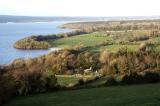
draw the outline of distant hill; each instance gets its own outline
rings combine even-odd
[[[44,22],[59,21],[101,21],[116,20],[136,20],[151,19],[160,19],[160,16],[153,16],[147,17],[143,16],[125,17],[57,17],[59,16],[55,17],[51,17],[53,16],[48,17],[36,16],[20,16],[4,15],[0,15],[0,23],[15,22]]]
[[[43,22],[58,21],[67,21],[76,20],[74,19],[79,20],[79,18],[67,17],[46,17],[32,16],[16,16],[4,15],[0,15],[0,23],[15,22]]]

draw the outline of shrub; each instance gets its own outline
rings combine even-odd
[[[19,69],[25,67],[25,60],[23,58],[20,58],[15,60],[9,65],[14,69]]]
[[[53,90],[52,91],[56,88],[57,88],[57,80],[55,76],[56,75],[52,75],[46,72],[45,72],[43,68],[38,66],[37,64],[30,67],[24,67],[27,66],[20,63],[25,63],[20,60],[17,61],[13,63],[15,64],[10,64],[10,66],[2,67],[0,67],[0,104],[7,102],[10,99],[14,96],[21,95],[26,95],[32,93],[39,93],[44,92],[49,90]],[[19,63],[21,64],[16,64]]]
[[[132,73],[128,75],[125,75],[122,79],[122,83],[125,84],[136,84],[143,83],[143,77],[140,75],[136,73]]]
[[[111,77],[108,77],[106,82],[105,85],[108,86],[113,86],[118,85],[118,83],[114,77],[113,76],[109,76]]]
[[[129,39],[130,42],[139,41],[148,40],[149,38],[149,36],[143,35],[137,35],[139,36],[135,36]]]
[[[141,43],[139,47],[140,52],[141,51],[145,51],[147,47],[147,44],[145,43]]]
[[[78,81],[78,85],[84,85],[84,83],[85,83],[83,79],[79,79]]]
[[[1,74],[3,73],[0,73],[0,105],[3,105],[1,104],[8,102],[14,95],[15,97],[16,92],[17,92],[14,80],[12,76],[11,75],[11,74],[4,72],[6,73]]]
[[[156,72],[150,72],[148,71],[144,73],[143,78],[145,83],[155,83],[160,82],[160,73]]]
[[[148,72],[142,72],[141,74],[135,73],[137,72],[133,73],[129,74],[130,75],[125,75],[122,79],[122,83],[125,84],[132,84],[147,83],[155,83],[160,82],[160,73],[156,72],[152,72],[146,71]]]
[[[106,50],[104,51],[102,51],[100,55],[100,62],[103,63],[108,63],[109,59],[110,59],[111,53],[110,53]]]
[[[56,79],[55,75],[48,75],[48,77],[47,75],[45,79],[46,81],[46,89],[49,90],[53,90],[58,87],[59,87],[57,81],[57,77]]]
[[[14,79],[15,79],[19,94],[22,95],[26,95],[30,93],[39,93],[47,91],[48,89],[52,89],[57,85],[57,81],[55,76],[51,75],[53,76],[48,75],[47,73],[43,72],[40,70],[32,70],[28,71],[24,70],[23,71],[21,70],[17,70],[19,71],[15,71],[13,77],[14,75]]]

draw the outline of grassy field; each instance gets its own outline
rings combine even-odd
[[[49,40],[48,42],[55,47],[63,47],[61,48],[69,47],[77,45],[92,46],[97,45],[95,44],[101,43],[107,40],[111,39],[111,38],[103,33],[100,33],[96,34],[85,34],[77,36],[76,36],[65,38],[60,39],[56,40]]]
[[[119,45],[115,44],[113,45],[103,46],[91,48],[90,47],[89,51],[94,52],[98,52],[106,49],[110,51],[111,52],[115,52],[119,50],[119,49],[123,47],[127,47],[128,49],[128,50],[132,51],[133,50],[138,50],[139,45]]]
[[[126,37],[127,36],[133,36],[134,34],[136,35],[141,34],[139,35],[145,34],[143,33],[147,31],[141,31],[137,30],[132,32],[114,32],[121,36],[119,39],[118,37],[118,39],[111,36],[108,36],[106,32],[98,32],[89,34],[85,34],[77,36],[76,36],[65,38],[54,40],[48,40],[49,44],[50,44],[54,47],[64,48],[71,47],[77,45],[90,46],[94,46],[101,43],[108,41],[112,41],[116,42],[120,40],[120,41]],[[89,49],[86,50],[93,52],[98,52],[102,50],[107,49],[112,52],[115,52],[119,50],[119,48],[123,47],[127,47],[128,49],[132,51],[133,50],[138,50],[139,44],[143,42],[158,41],[160,41],[160,37],[154,37],[156,38],[152,38],[148,40],[141,41],[137,41],[137,44],[133,45],[121,45],[116,44],[105,46],[93,47]]]
[[[78,45],[90,46],[94,46],[95,45],[103,42],[109,40],[113,39],[112,38],[108,36],[103,33],[99,33],[95,34],[94,33],[92,34],[86,34],[78,36],[68,37],[70,38],[64,38],[56,40],[49,40],[48,42],[52,45],[56,47],[64,48],[73,46]],[[137,49],[139,45],[121,45],[113,44],[115,45],[111,45],[105,46],[95,47],[88,49],[89,51],[93,52],[97,52],[101,50],[107,49],[112,52],[115,52],[119,50],[119,48],[124,47],[130,48],[128,49],[131,50],[137,50]]]
[[[61,85],[68,85],[68,84],[77,82],[80,78],[75,76],[67,76],[69,77],[65,76],[61,75],[63,76],[56,76],[57,78],[58,83]]]
[[[8,104],[5,106],[159,106],[160,102],[160,84],[149,84],[147,85],[140,85],[126,86],[110,87],[106,87],[89,89],[85,89],[69,91],[57,92],[43,94],[27,96],[25,97],[19,97],[12,101]]]

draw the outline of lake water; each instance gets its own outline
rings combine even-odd
[[[47,34],[51,34],[63,32],[68,32],[72,30],[66,29],[62,29],[58,27],[60,25],[65,23],[67,22],[42,22],[40,23],[0,23],[0,65],[5,64],[7,64],[17,58],[33,57],[48,53],[48,52],[52,51],[50,49],[48,50],[21,50],[13,48],[13,44],[18,40],[31,35]]]

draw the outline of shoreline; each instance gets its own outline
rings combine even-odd
[[[31,49],[29,50],[38,49],[36,50],[41,49],[47,49],[52,48],[55,46],[53,45],[52,45],[48,42],[46,41],[51,40],[55,40],[59,39],[66,38],[74,36],[77,36],[82,34],[86,34],[90,33],[90,32],[83,30],[73,30],[75,31],[61,33],[48,35],[40,35],[30,36],[19,40],[14,43],[13,47],[17,49],[27,49],[25,50],[29,49],[27,50]]]
[[[30,31],[30,28],[27,28],[33,24],[35,30],[35,31],[34,31],[29,32],[31,35],[36,35],[33,33],[38,33],[39,31],[38,31],[40,28],[42,28],[37,26],[42,25],[47,25],[43,27],[44,29],[44,30],[43,30],[39,32],[42,33],[43,35],[43,31],[44,31],[44,35],[46,32],[46,35],[49,30],[50,34],[55,33],[55,34],[65,32],[70,32],[73,30],[67,29],[63,29],[59,27],[61,25],[65,23],[69,23],[65,21],[58,22],[60,21],[56,21],[54,22],[50,22],[34,23],[0,23],[1,26],[0,27],[5,27],[2,29],[6,28],[5,29],[15,26],[16,27],[17,25],[16,31],[18,31],[17,27],[18,29],[21,26],[28,25],[25,27],[23,29],[25,28],[26,30],[22,30],[24,32],[21,32],[19,31],[16,36],[18,37],[16,38],[20,38],[16,40],[11,41],[13,42],[9,44],[5,44],[5,42],[2,42],[2,44],[4,43],[6,48],[8,49],[6,50],[2,49],[1,61],[0,65],[4,65],[3,66],[10,63],[14,60],[18,58],[23,58],[29,55],[33,56],[34,57],[46,54],[49,54],[47,53],[51,51],[48,49],[45,50],[43,49],[40,50],[38,48],[37,50],[32,52],[30,49],[28,53],[27,51],[29,50],[16,49],[12,47],[13,43],[22,38],[23,38],[28,35],[30,35],[30,34],[26,34],[24,34],[28,32],[27,31],[27,30],[29,31]],[[15,29],[14,28],[12,29],[8,29],[9,33],[4,31],[0,31],[5,34],[12,35],[13,33],[13,35],[17,34],[15,33],[10,32]],[[6,52],[12,52],[10,53],[5,55],[4,53]],[[8,39],[5,39],[11,36],[9,36],[3,39],[6,40]],[[53,25],[53,29],[51,29],[52,26],[50,25]],[[7,56],[7,59],[3,58]],[[17,54],[22,53],[19,55]],[[36,31],[37,30],[37,32],[34,32]],[[12,53],[13,50],[13,55]],[[46,30],[45,28],[47,28]],[[39,52],[37,51],[39,50]],[[20,36],[22,37],[19,37]],[[2,47],[3,49],[3,46]]]
[[[73,28],[75,26],[77,25],[77,23],[81,25],[79,27],[80,30],[82,28],[82,25],[81,24],[83,23],[87,25],[87,24],[91,24],[92,25],[92,23],[94,23],[96,25],[96,22],[98,23],[99,21],[98,22],[97,21],[93,21],[93,22],[69,22],[58,26],[59,28],[65,29],[68,28],[68,29],[77,29],[77,28]],[[49,36],[59,35],[59,34],[62,34],[62,37],[56,38],[56,39],[54,39],[55,41],[57,39],[65,38],[66,36],[63,36],[63,34],[65,35],[66,33],[71,33],[71,32],[66,32],[66,33],[58,33],[58,34],[47,35]],[[100,25],[102,23],[107,25],[110,21],[102,21],[102,22],[100,22]],[[47,48],[47,49],[51,49],[52,50],[55,47],[53,45],[50,47]],[[68,27],[68,25],[74,24],[72,28]],[[44,37],[45,38],[47,36],[43,35],[41,36],[42,38]],[[152,20],[145,20],[146,21],[152,22]],[[126,22],[132,22],[133,20],[130,21],[126,21]],[[66,27],[62,27],[63,25],[66,25]],[[35,48],[31,49],[31,50],[34,50]],[[157,20],[153,20],[153,21],[157,21]],[[40,50],[44,48],[40,48]],[[103,22],[106,22],[106,23],[103,23]],[[75,30],[76,32],[77,30]],[[44,40],[42,39],[42,41]],[[38,50],[37,48],[36,50]],[[74,36],[74,35],[71,35]],[[19,48],[22,49],[22,48]],[[76,35],[78,35],[76,34]],[[112,21],[111,22],[112,22]],[[121,22],[121,21],[120,22]],[[139,22],[139,21],[138,22]],[[74,32],[74,31],[73,31]],[[68,37],[68,36],[67,36]],[[70,36],[69,36],[70,37]],[[49,40],[49,39],[48,39]]]

